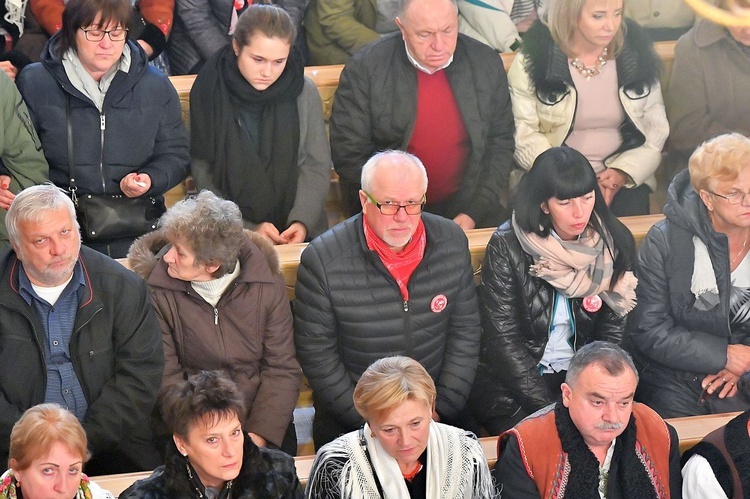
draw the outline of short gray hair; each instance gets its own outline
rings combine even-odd
[[[213,277],[218,278],[233,270],[237,261],[239,252],[245,239],[243,220],[239,207],[233,202],[220,198],[210,191],[204,190],[198,194],[175,203],[161,218],[159,224],[170,243],[179,242],[188,246],[195,255],[195,264],[218,265],[218,269],[214,272]]]
[[[363,165],[361,176],[361,186],[364,191],[370,192],[372,188],[373,179],[377,171],[382,159],[400,159],[399,163],[405,169],[415,165],[418,168],[422,182],[422,192],[427,192],[428,180],[426,170],[423,164],[419,158],[412,154],[404,151],[396,150],[387,150],[376,153]]]
[[[568,368],[565,381],[568,385],[573,386],[584,369],[589,366],[595,364],[600,366],[612,376],[617,376],[624,372],[627,368],[631,369],[638,382],[639,376],[638,371],[630,355],[623,349],[619,346],[613,343],[604,341],[594,341],[584,346],[577,351],[573,357]]]
[[[75,207],[71,199],[63,190],[51,183],[47,182],[43,184],[29,187],[21,191],[13,200],[8,210],[5,222],[10,241],[13,246],[18,246],[20,233],[18,225],[22,222],[40,222],[46,212],[53,211],[63,208],[67,209],[75,225],[77,232],[80,228],[76,216]]]

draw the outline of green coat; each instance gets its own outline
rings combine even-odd
[[[346,64],[352,55],[368,43],[378,40],[380,36],[375,30],[377,15],[375,0],[311,0],[305,20],[305,26],[312,65]]]
[[[4,72],[0,70],[0,174],[10,176],[11,180],[9,190],[16,194],[26,187],[43,183],[48,179],[48,165],[43,153],[40,141],[31,121],[27,107],[14,83]],[[5,223],[6,210],[0,208],[0,247],[7,246],[9,241]]]

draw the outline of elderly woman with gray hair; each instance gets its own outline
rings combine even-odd
[[[296,444],[292,431],[284,441],[298,396],[301,371],[295,355],[291,310],[277,256],[271,243],[262,236],[244,230],[240,211],[235,203],[219,198],[208,190],[178,202],[162,216],[159,229],[136,240],[128,255],[130,265],[148,284],[163,333],[165,353],[164,388],[202,370],[220,370],[226,372],[243,394],[247,408],[241,423],[258,446],[272,445],[294,453]]]

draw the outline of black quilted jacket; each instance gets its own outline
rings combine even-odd
[[[556,290],[543,279],[531,276],[528,270],[533,261],[532,257],[523,251],[517,238],[509,224],[504,224],[492,235],[486,251],[481,274],[482,278],[479,293],[483,333],[479,367],[471,399],[472,410],[481,424],[490,419],[512,416],[520,407],[526,412],[533,412],[555,401],[559,394],[550,392],[542,379],[538,364],[542,357],[549,336]],[[589,313],[582,308],[582,298],[569,299],[574,319],[574,350],[594,340],[603,340],[619,343],[625,328],[625,318],[617,316],[605,303],[598,312]]]
[[[409,300],[405,303],[396,282],[374,252],[369,250],[364,237],[361,214],[347,220],[312,241],[302,254],[298,272],[294,307],[295,325],[295,340],[298,358],[315,394],[342,423],[354,429],[363,423],[353,404],[353,389],[361,374],[375,360],[392,355],[406,355],[420,362],[434,379],[437,387],[437,411],[443,419],[452,420],[465,405],[476,370],[481,332],[467,238],[460,227],[452,221],[423,212],[427,243],[424,256],[412,275],[408,285]]]

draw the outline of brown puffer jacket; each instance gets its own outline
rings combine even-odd
[[[202,370],[223,370],[234,380],[245,397],[247,412],[243,429],[260,435],[277,446],[281,445],[287,427],[291,420],[299,392],[301,370],[295,354],[291,311],[277,255],[270,242],[257,234],[247,231],[247,240],[239,252],[240,274],[224,293],[215,308],[207,302],[192,288],[191,283],[170,277],[161,257],[169,247],[163,231],[157,231],[139,238],[130,250],[129,261],[131,268],[147,281],[162,330],[165,354],[164,387]]]

